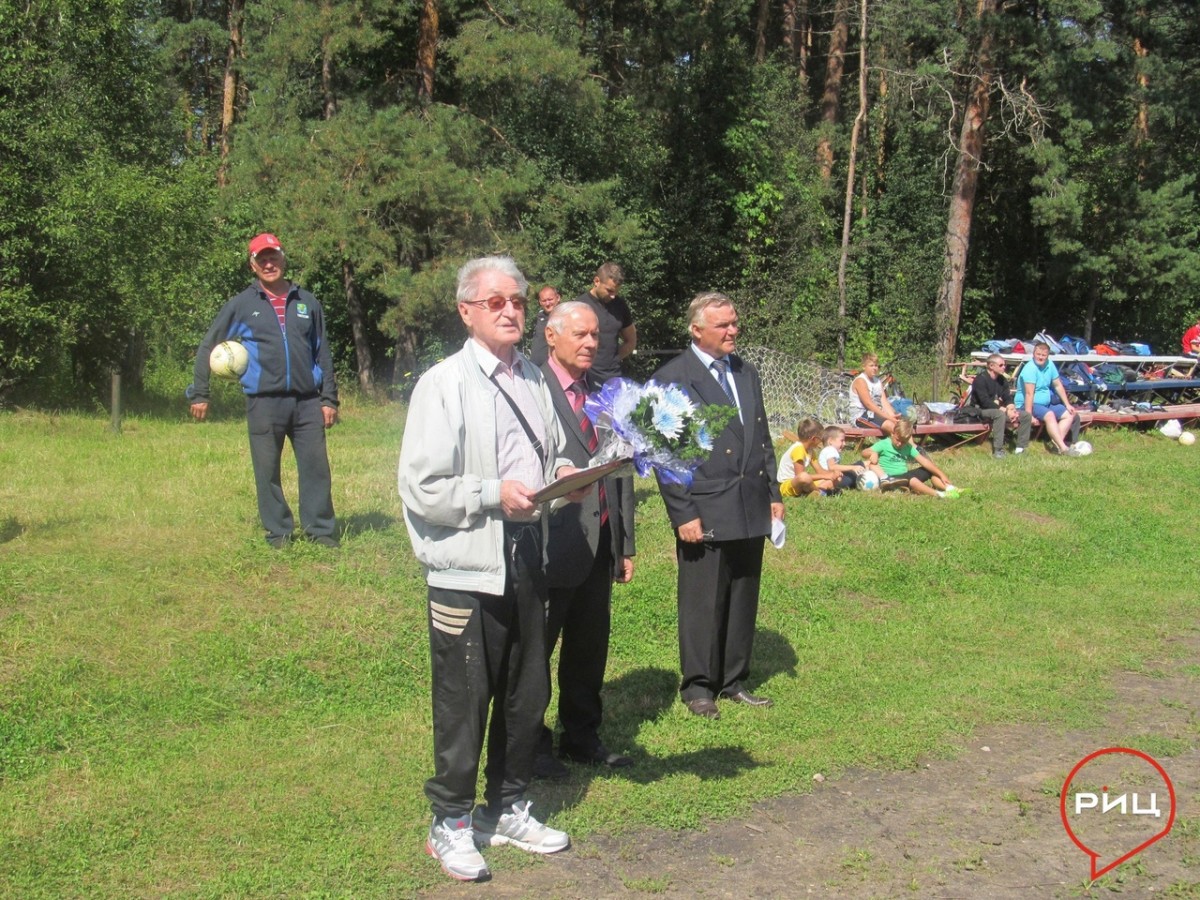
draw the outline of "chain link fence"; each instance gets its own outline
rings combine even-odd
[[[801,417],[814,416],[826,424],[850,424],[849,399],[850,376],[800,359],[786,353],[762,347],[739,348],[738,354],[755,366],[761,377],[765,407],[772,433],[778,436],[784,429],[793,430]]]

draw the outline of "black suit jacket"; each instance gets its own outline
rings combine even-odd
[[[601,532],[598,490],[593,489],[581,503],[569,503],[551,514],[548,525],[547,580],[550,588],[576,587],[588,576],[595,561]],[[619,574],[622,558],[635,556],[633,480],[631,476],[609,476],[604,479],[609,515],[611,551],[615,575]],[[585,467],[592,456],[578,419],[556,375],[547,362],[542,368],[554,407],[567,438],[565,455],[577,466]],[[589,375],[587,381],[589,393],[600,388]]]
[[[710,458],[695,471],[691,488],[668,484],[659,479],[659,485],[672,525],[676,528],[699,517],[704,529],[714,541],[743,539],[770,535],[771,526],[771,503],[781,501],[779,486],[775,479],[776,463],[773,445],[766,420],[760,380],[755,368],[735,355],[730,355],[730,370],[741,405],[741,422],[735,416],[716,440]],[[653,377],[658,382],[679,384],[696,403],[729,405],[729,398],[690,347],[657,370]]]

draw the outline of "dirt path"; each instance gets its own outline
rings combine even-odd
[[[1107,721],[1094,729],[1066,732],[1039,726],[998,727],[980,731],[956,760],[924,760],[912,772],[851,771],[817,785],[813,794],[780,798],[761,804],[749,818],[715,823],[703,832],[640,831],[615,837],[601,835],[577,841],[570,851],[514,869],[508,866],[486,885],[444,885],[437,896],[587,898],[645,896],[727,898],[868,897],[1001,898],[1103,896],[1117,891],[1124,897],[1200,897],[1200,633],[1174,640],[1145,673],[1119,675]],[[1141,738],[1173,781],[1177,798],[1176,819],[1170,834],[1089,887],[1088,857],[1067,837],[1060,814],[1058,792],[1067,773],[1092,751]],[[1163,817],[1107,815],[1086,820],[1088,846],[1112,848],[1109,862],[1166,825],[1166,787],[1156,779]],[[1125,791],[1155,791],[1154,770],[1134,757],[1116,753],[1087,765],[1074,785],[1082,789],[1094,779],[1126,779]],[[1100,766],[1120,760],[1124,765],[1102,770]]]

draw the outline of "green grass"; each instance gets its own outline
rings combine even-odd
[[[421,849],[428,814],[421,787],[432,766],[424,587],[404,530],[394,481],[404,410],[352,404],[330,438],[336,503],[346,534],[337,553],[302,544],[279,554],[263,545],[256,519],[243,422],[232,399],[204,426],[178,418],[127,418],[122,436],[109,434],[106,417],[15,412],[0,415],[0,788],[0,895],[21,897],[296,895],[394,896],[443,882]],[[858,766],[909,767],[920,754],[952,755],[977,725],[999,721],[1085,727],[1103,714],[1109,675],[1118,670],[1155,671],[1171,635],[1194,628],[1200,603],[1180,569],[1186,562],[1192,512],[1200,503],[1200,452],[1146,433],[1096,431],[1090,459],[1058,459],[1035,447],[1027,458],[995,461],[980,447],[939,455],[939,463],[969,494],[955,502],[858,493],[789,505],[789,543],[782,551],[768,550],[751,687],[777,699],[771,713],[726,706],[719,724],[690,717],[678,701],[673,544],[661,503],[649,482],[639,482],[639,553],[634,584],[616,587],[604,733],[609,746],[635,755],[635,768],[534,788],[535,812],[577,835],[649,825],[682,829],[743,812],[762,797],[810,789],[812,776]],[[498,853],[498,868],[521,863]]]

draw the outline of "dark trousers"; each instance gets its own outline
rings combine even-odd
[[[979,415],[990,423],[993,450],[999,450],[1003,449],[1006,428],[1010,428],[1007,413],[1001,409],[981,409]],[[1030,440],[1032,415],[1023,409],[1017,409],[1018,418],[1016,446],[1020,448],[1027,447]]]
[[[300,517],[303,530],[309,537],[336,536],[336,523],[331,494],[331,478],[326,446],[324,415],[319,397],[303,398],[290,395],[247,396],[247,417],[250,448],[256,486],[259,515],[268,538],[291,537],[295,522],[281,486],[281,461],[285,438],[291,441],[297,467]]]
[[[734,693],[744,688],[743,681],[748,675],[756,620],[764,543],[764,537],[695,544],[677,541],[678,579],[678,625],[682,678],[680,692],[683,701],[714,697],[722,693]]]
[[[533,759],[549,697],[544,641],[546,608],[540,525],[506,528],[505,545],[508,573],[504,596],[428,587],[435,775],[424,786],[436,818],[462,817],[473,810],[479,765],[486,728],[488,757],[485,773],[485,803],[495,812],[523,799],[532,775]],[[448,620],[462,626],[461,634],[449,633],[459,626],[436,626],[434,611],[442,622]]]
[[[601,691],[606,667],[611,624],[611,602],[613,567],[609,533],[606,525],[599,538],[600,549],[586,578],[574,588],[550,588],[546,640],[547,662],[560,635],[562,639],[557,672],[558,715],[563,731],[560,745],[582,753],[590,753],[600,744],[599,729],[602,717]],[[549,733],[545,732],[541,751],[549,753]]]

